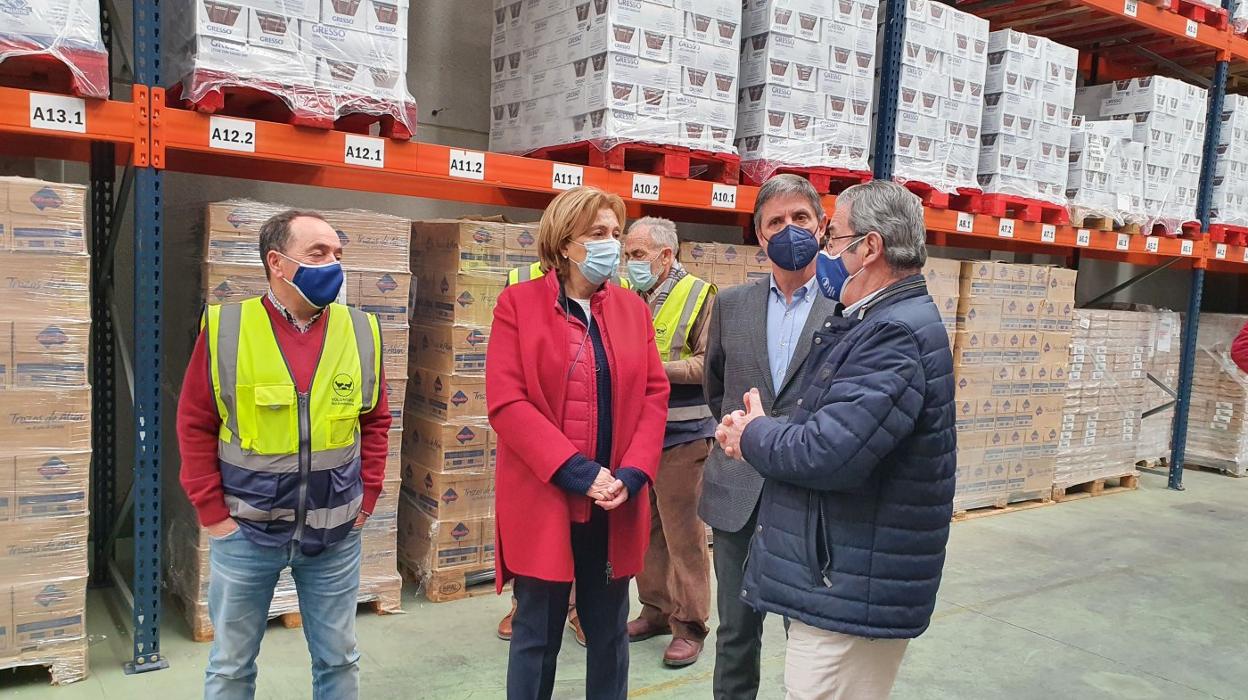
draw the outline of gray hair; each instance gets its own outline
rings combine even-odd
[[[757,192],[753,217],[756,230],[761,228],[761,212],[766,203],[772,199],[783,196],[796,195],[804,197],[808,200],[816,217],[821,218],[827,214],[823,208],[822,199],[820,195],[807,179],[794,174],[781,174],[768,179]]]
[[[652,241],[660,247],[670,248],[675,255],[679,249],[679,242],[675,223],[669,219],[649,216],[637,219],[630,225],[628,230],[630,233],[640,228],[648,229]]]
[[[837,206],[849,206],[849,226],[854,236],[863,236],[872,231],[878,232],[883,239],[885,260],[895,272],[906,272],[922,268],[927,259],[924,211],[920,199],[901,185],[887,180],[876,180],[849,187],[837,196]]]

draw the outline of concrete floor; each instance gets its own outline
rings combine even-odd
[[[1248,536],[1248,481],[1188,471],[1186,494],[1167,491],[1164,478],[1145,474],[1139,492],[1107,496],[955,524],[938,609],[930,631],[910,646],[894,694],[894,698],[1071,698],[1248,698]],[[502,698],[507,649],[493,631],[508,602],[489,595],[449,604],[431,605],[408,590],[405,615],[382,617],[362,612],[358,622],[362,662],[362,698]],[[166,616],[162,644],[171,669],[133,677],[123,675],[120,667],[130,648],[101,597],[93,593],[89,610],[92,674],[79,684],[52,690],[38,671],[0,672],[0,695],[7,699],[150,698],[197,698],[209,645],[192,643],[181,617]],[[710,697],[713,653],[688,670],[668,671],[659,662],[665,640],[657,639],[633,646],[631,696],[649,698]],[[301,632],[270,625],[260,660],[260,698],[310,698],[310,674]],[[770,620],[765,643],[762,698],[782,698],[783,632],[779,619]],[[556,698],[582,698],[583,653],[568,636],[561,662]]]

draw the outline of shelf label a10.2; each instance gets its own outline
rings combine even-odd
[[[86,133],[87,125],[85,99],[75,97],[31,92],[29,100],[29,127],[38,129],[78,133]]]
[[[633,177],[631,193],[631,198],[639,200],[658,201],[660,197],[661,180],[659,176],[636,173]]]

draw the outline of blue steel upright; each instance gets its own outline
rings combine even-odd
[[[1183,332],[1179,383],[1173,424],[1172,447],[1168,484],[1171,489],[1183,490],[1182,482],[1193,375],[1194,371],[1205,270],[1198,267],[1193,269],[1188,307]],[[1219,61],[1216,65],[1212,83],[1209,88],[1207,120],[1198,195],[1197,213],[1203,233],[1209,230],[1214,175],[1216,167],[1217,150],[1229,65],[1227,61]]]
[[[886,15],[881,30],[883,34],[882,54],[879,58],[880,78],[877,106],[876,132],[873,147],[873,174],[876,179],[891,180],[894,171],[896,130],[896,120],[899,103],[899,86],[906,21],[906,0],[887,0],[880,3]]]
[[[160,170],[150,167],[136,168],[134,212],[134,335],[133,358],[135,373],[134,402],[134,492],[133,659],[126,664],[126,673],[137,673],[165,668],[168,664],[160,653],[161,593],[162,570],[161,407],[162,352],[161,335],[162,309],[162,179]],[[153,87],[160,87],[160,0],[133,0],[135,83]]]

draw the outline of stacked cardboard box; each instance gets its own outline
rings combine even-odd
[[[322,212],[325,219],[336,231],[343,246],[344,285],[337,301],[372,313],[380,322],[382,341],[382,365],[392,423],[383,492],[364,531],[360,602],[375,601],[380,609],[399,610],[401,583],[396,564],[397,511],[403,412],[406,390],[408,326],[411,276],[408,269],[410,220],[370,212],[350,210]],[[206,304],[232,303],[267,294],[268,286],[259,251],[259,229],[268,218],[289,208],[283,205],[231,199],[206,205],[203,244],[203,291]],[[168,529],[166,546],[170,587],[181,603],[197,639],[210,639],[213,633],[207,610],[207,588],[209,573],[209,541],[184,496],[175,489],[166,505]],[[288,569],[281,575],[269,612],[270,617],[297,611],[299,601]]]
[[[1086,218],[1106,218],[1121,222],[1137,222],[1138,212],[1142,211],[1144,167],[1142,144],[1133,141],[1134,128],[1132,122],[1120,120],[1093,120],[1078,114],[1073,118],[1066,194],[1069,201],[1072,220],[1082,224]]]
[[[1195,464],[1220,469],[1237,476],[1248,475],[1248,376],[1235,365],[1229,354],[1232,342],[1248,320],[1248,316],[1213,314],[1202,314],[1200,319],[1187,440],[1187,460]]]
[[[957,328],[957,315],[959,302],[961,270],[962,262],[955,260],[929,257],[923,269],[927,290],[940,312],[943,323],[949,335],[950,348],[953,349]]]
[[[543,147],[586,141],[639,141],[731,153],[735,136],[738,87],[738,54],[741,32],[741,4],[735,0],[597,0],[593,2],[562,0],[495,0],[493,40],[490,150],[523,153]]]
[[[1104,478],[1134,474],[1147,377],[1146,365],[1153,326],[1151,315],[1128,311],[1078,309],[1075,314],[1074,333],[1070,348],[1070,362],[1059,452],[1057,456],[1054,485],[1063,488]]]
[[[1241,95],[1226,95],[1221,120],[1213,186],[1211,217],[1214,222],[1248,227],[1248,97]]]
[[[110,91],[110,78],[108,68],[108,54],[101,36],[99,0],[44,0],[40,2],[0,2],[0,62],[34,56],[45,60],[50,57],[64,63],[70,73],[74,94],[86,97],[108,98]]]
[[[723,289],[770,276],[771,266],[764,250],[757,246],[710,242],[685,242],[680,245],[679,259],[681,263],[690,273]]]
[[[1158,225],[1168,231],[1177,231],[1183,223],[1194,220],[1205,127],[1207,95],[1204,89],[1164,76],[1150,76],[1082,88],[1077,91],[1075,111],[1087,117],[1124,121],[1133,124],[1133,140],[1142,151],[1143,184],[1140,206],[1132,211],[1143,212],[1146,231]]]
[[[906,15],[896,121],[895,160],[894,173],[896,178],[921,182],[943,191],[952,192],[959,188],[977,188],[981,127],[983,115],[989,32],[989,22],[934,0],[908,0],[903,4]],[[890,11],[902,11],[898,3],[890,3]]]
[[[83,229],[86,190],[81,186],[0,177],[0,278],[0,371],[0,441],[6,448],[0,464],[0,668],[39,664],[50,665],[54,684],[80,680],[87,674],[87,647],[84,622],[88,529],[88,491],[91,439],[91,394],[86,371],[90,331],[89,290],[90,258],[86,255]]]
[[[1170,392],[1177,392],[1181,349],[1181,317],[1177,312],[1158,310],[1145,312],[1151,321],[1149,351],[1145,362],[1146,382],[1142,407],[1146,412],[1173,402],[1174,398]],[[1172,427],[1174,412],[1172,407],[1142,418],[1136,460],[1154,463],[1170,457]],[[1167,387],[1168,391],[1160,387],[1158,383]]]
[[[1076,275],[1074,270],[986,261],[962,263],[954,351],[956,415],[958,434],[958,472],[954,508],[961,510],[1049,496],[1061,424]]]
[[[1070,137],[1078,59],[1077,50],[1043,38],[1007,29],[990,33],[979,166],[979,184],[984,192],[1026,197],[1065,205]]]
[[[511,269],[526,267],[537,260],[536,225],[462,219],[413,222],[411,232],[411,262],[417,278],[413,325],[408,353],[409,381],[402,452],[402,493],[399,515],[399,558],[403,567],[421,580],[427,596],[436,602],[461,596],[465,584],[492,576],[494,542],[493,499],[496,447],[488,422],[485,395],[485,359],[495,302]]]
[[[835,2],[811,2],[807,0],[746,0],[743,21],[745,38],[741,54],[741,88],[737,120],[737,147],[742,159],[742,168],[756,181],[765,181],[779,166],[814,166],[866,171],[869,165],[875,53],[879,0],[842,0]]]
[[[180,83],[181,96],[194,101],[227,88],[244,87],[268,93],[284,101],[293,115],[329,126],[337,117],[357,113],[389,115],[414,133],[417,113],[406,83],[409,0],[200,0],[184,11],[163,14],[167,74]]]

